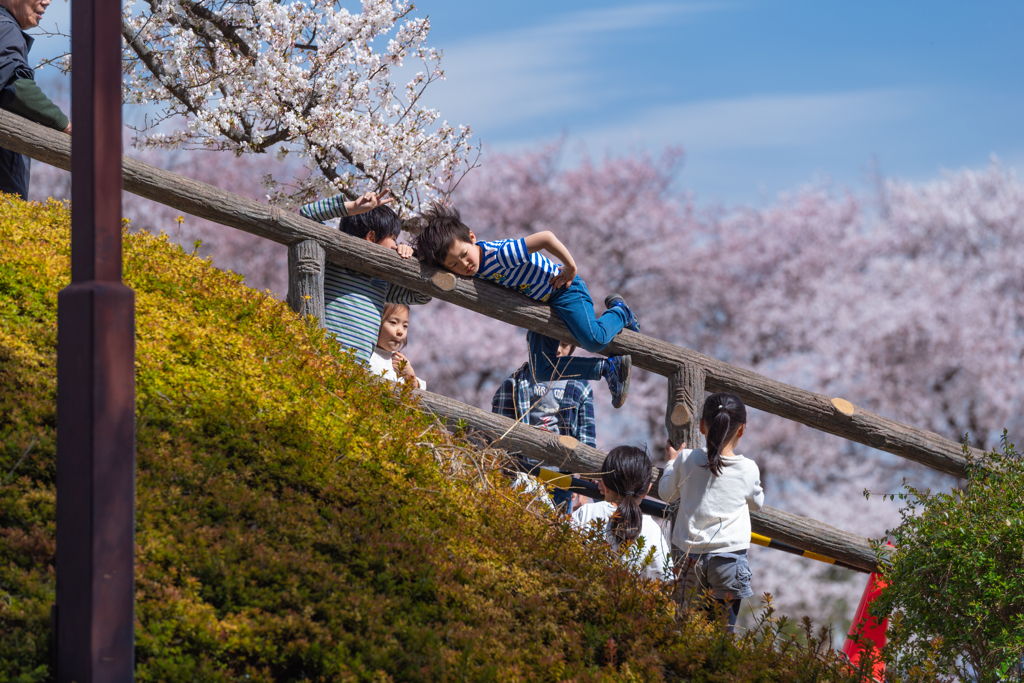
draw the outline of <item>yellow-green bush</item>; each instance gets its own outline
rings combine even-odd
[[[137,296],[137,681],[451,681],[604,680],[782,681],[845,680],[835,662],[802,648],[781,648],[770,632],[735,642],[697,617],[679,618],[664,591],[639,581],[599,544],[587,546],[566,525],[524,513],[523,503],[494,477],[488,490],[443,475],[429,443],[445,439],[408,399],[362,371],[327,337],[271,297],[243,287],[238,276],[218,270],[158,236],[125,234],[125,279]],[[69,214],[64,203],[31,204],[4,199],[0,212],[0,681],[47,681],[49,609],[54,598],[56,294],[69,280]]]

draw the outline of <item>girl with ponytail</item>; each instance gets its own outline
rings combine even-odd
[[[660,528],[651,517],[642,514],[639,505],[652,485],[652,463],[645,450],[629,446],[619,446],[609,452],[602,466],[602,477],[597,486],[606,500],[581,506],[571,515],[574,526],[585,529],[594,523],[599,523],[604,531],[606,541],[615,549],[629,555],[628,560],[647,578],[663,580],[670,578],[671,554]],[[640,550],[633,550],[638,544]],[[636,542],[642,539],[642,545]]]
[[[709,595],[711,599],[706,605],[708,612],[718,615],[725,611],[730,633],[734,630],[742,599],[753,596],[750,584],[751,574],[746,556],[751,537],[750,510],[761,510],[764,498],[758,467],[754,462],[734,451],[746,428],[746,409],[739,397],[728,393],[716,393],[707,398],[704,404],[699,427],[707,442],[706,448],[675,450],[669,442],[666,449],[667,466],[659,483],[659,495],[664,502],[680,501],[673,527],[672,542],[685,559],[681,564],[681,576],[687,589]]]

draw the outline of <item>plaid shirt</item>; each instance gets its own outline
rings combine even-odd
[[[580,380],[568,380],[558,410],[559,434],[573,437],[584,444],[596,448],[596,424],[594,416],[592,391],[588,382]],[[502,383],[492,400],[492,412],[527,424],[531,409],[531,387],[534,383],[527,363],[522,366],[511,376]]]

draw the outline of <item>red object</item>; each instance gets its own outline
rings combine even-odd
[[[873,649],[878,654],[887,642],[886,635],[888,619],[879,620],[869,615],[869,608],[871,604],[880,594],[887,584],[878,573],[872,573],[862,596],[853,621],[849,636],[859,634],[859,640],[848,637],[843,647],[843,651],[854,666],[858,665],[862,655],[866,649]],[[879,660],[874,664],[873,677],[879,681],[884,680],[885,664]]]

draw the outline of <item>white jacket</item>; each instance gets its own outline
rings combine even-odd
[[[375,346],[372,354],[370,358],[370,372],[374,375],[379,377],[382,376],[386,379],[395,382],[399,381],[399,377],[395,371],[392,362],[392,358],[393,354],[385,350]],[[419,389],[426,390],[426,382],[418,377],[417,378]]]
[[[640,536],[637,540],[643,539],[643,547],[638,550],[635,546],[628,551],[634,554],[630,558],[630,563],[646,578],[668,580],[672,578],[671,569],[672,565],[670,548],[658,524],[649,515],[642,515]],[[585,529],[594,521],[601,523],[606,532],[606,539],[610,545],[615,546],[614,538],[610,534],[611,518],[616,509],[614,505],[605,501],[600,501],[580,506],[572,515],[572,522],[575,527]],[[653,547],[654,551],[652,561],[646,564],[642,563]]]
[[[715,477],[707,467],[707,454],[704,449],[682,450],[676,460],[669,462],[659,483],[659,496],[664,502],[680,501],[672,536],[672,543],[686,553],[715,553],[732,552],[749,548],[751,535],[749,510],[760,510],[765,500],[757,464],[741,455],[722,458],[722,474]]]

